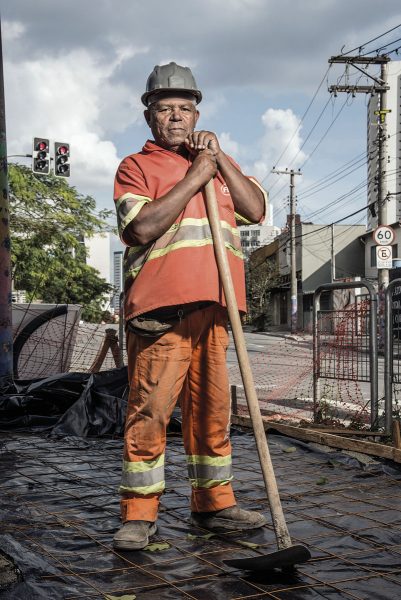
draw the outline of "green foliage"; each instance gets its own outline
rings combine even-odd
[[[83,319],[93,321],[99,321],[102,313],[101,305],[104,295],[110,292],[112,288],[99,274],[95,269],[87,265],[84,238],[109,229],[106,219],[111,215],[111,211],[101,211],[95,214],[96,204],[93,198],[81,195],[63,179],[52,176],[35,176],[28,167],[10,164],[9,169],[13,274],[15,289],[25,289],[32,300],[39,299],[49,303],[62,303],[81,304],[83,308]]]

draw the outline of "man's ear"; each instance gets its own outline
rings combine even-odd
[[[148,125],[149,127],[150,125],[150,117],[151,117],[149,109],[145,109],[143,114],[144,114],[145,119]]]
[[[195,126],[196,125],[200,116],[199,110],[196,110],[195,122]]]

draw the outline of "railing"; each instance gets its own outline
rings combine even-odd
[[[370,382],[370,408],[369,423],[372,431],[378,430],[378,355],[377,332],[377,296],[373,287],[368,281],[360,281],[328,283],[318,287],[314,295],[313,312],[313,396],[314,418],[315,422],[320,422],[323,404],[320,392],[321,379],[332,379]],[[349,289],[355,289],[365,287],[368,293],[367,300],[357,301],[347,309],[338,310],[320,311],[320,297],[322,292]],[[347,405],[343,404],[341,417],[346,416],[355,406],[351,402]],[[323,399],[328,404],[330,400]]]

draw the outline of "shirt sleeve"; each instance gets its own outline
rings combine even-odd
[[[139,212],[144,205],[152,200],[149,193],[143,173],[136,163],[132,158],[128,157],[122,161],[117,170],[114,185],[114,198],[117,217],[118,230],[121,239],[125,244],[124,233],[129,225],[137,216]]]
[[[248,179],[259,188],[263,195],[264,199],[264,210],[263,215],[258,223],[262,223],[265,219],[268,213],[268,194],[261,185],[255,178],[250,176],[244,175]],[[244,216],[235,211],[235,217],[237,225],[243,226],[246,225],[254,225],[255,223],[250,221]],[[236,162],[231,156],[227,155],[227,157],[232,164],[234,166],[242,173],[240,166]]]
[[[264,199],[264,210],[263,215],[260,220],[258,224],[263,223],[268,214],[268,210],[269,202],[268,193],[255,178],[250,176],[246,176],[251,182],[259,188],[263,195]],[[256,224],[250,221],[243,216],[236,212],[235,211],[235,216],[237,225],[252,225]]]

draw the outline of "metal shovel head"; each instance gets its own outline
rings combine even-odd
[[[293,545],[289,547],[263,556],[259,556],[242,559],[223,560],[223,562],[229,566],[245,570],[256,571],[268,571],[277,568],[284,568],[293,566],[308,561],[311,557],[310,551],[304,545]]]

